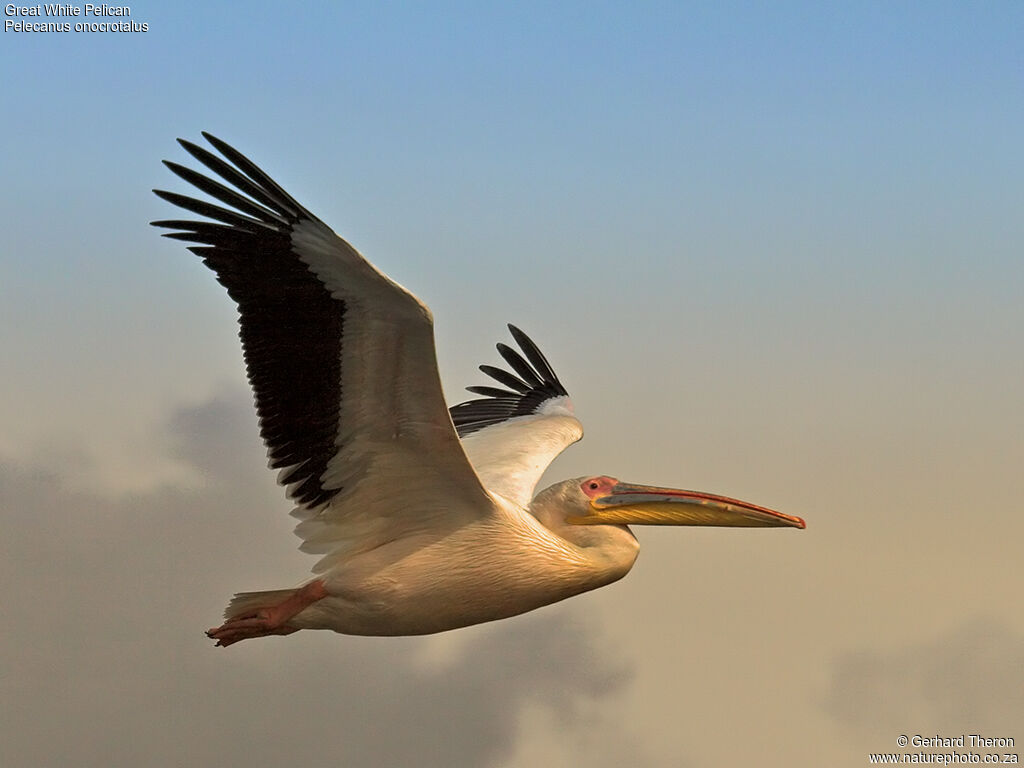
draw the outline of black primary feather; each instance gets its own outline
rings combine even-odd
[[[485,396],[456,405],[448,409],[460,438],[487,427],[514,418],[535,413],[548,400],[568,394],[544,356],[534,342],[516,326],[508,325],[509,330],[526,357],[503,343],[497,345],[498,352],[518,376],[502,369],[487,365],[480,366],[480,370],[509,389],[504,390],[489,386],[467,386],[468,391]]]
[[[211,221],[168,220],[151,222],[155,226],[175,230],[164,236],[199,244],[188,247],[211,268],[238,306],[241,338],[247,370],[272,468],[287,469],[282,478],[292,499],[305,506],[316,507],[328,502],[341,488],[324,489],[321,478],[338,448],[341,366],[345,303],[333,297],[292,248],[291,233],[300,222],[316,218],[246,157],[222,141],[204,132],[204,136],[224,159],[193,143],[179,139],[182,148],[231,187],[180,164],[164,161],[173,173],[229,208],[169,191],[153,190],[162,199]]]

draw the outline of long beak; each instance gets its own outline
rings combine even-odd
[[[702,492],[617,483],[609,494],[591,499],[589,515],[568,517],[568,522],[576,524],[631,524],[754,527],[793,527],[803,529],[806,525],[803,519],[732,498]]]

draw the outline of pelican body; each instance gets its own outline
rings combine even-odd
[[[156,189],[162,199],[203,218],[152,222],[205,260],[238,306],[241,342],[269,462],[293,502],[301,551],[319,555],[311,578],[294,589],[237,593],[225,610],[225,622],[206,633],[221,647],[246,639],[320,628],[353,635],[413,635],[433,633],[517,615],[614,582],[630,571],[639,549],[628,524],[805,528],[803,519],[731,498],[702,492],[629,484],[605,475],[573,478],[534,494],[537,481],[553,459],[584,434],[566,390],[538,346],[516,326],[508,326],[518,350],[500,342],[496,347],[508,368],[480,365],[481,371],[503,386],[469,386],[477,398],[446,408],[437,369],[431,312],[415,296],[388,278],[241,153],[210,134],[203,134],[216,153],[179,138],[182,147],[221,180],[165,160],[172,172],[221,204]]]

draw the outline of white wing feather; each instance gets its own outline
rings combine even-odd
[[[322,478],[325,489],[341,489],[324,508],[312,511],[299,506],[292,514],[302,520],[295,531],[303,540],[302,551],[326,555],[313,568],[321,573],[343,558],[415,532],[447,530],[489,513],[494,509],[460,444],[447,411],[437,369],[431,312],[413,295],[378,271],[357,251],[318,220],[306,220],[293,233],[293,248],[335,297],[346,302],[339,422],[338,449]]]
[[[539,479],[550,464],[565,448],[581,439],[583,435],[582,425],[573,415],[570,401],[566,396],[549,400],[543,404],[536,414],[518,417],[480,429],[463,437],[462,444],[464,450],[485,488],[524,508],[528,507]]]

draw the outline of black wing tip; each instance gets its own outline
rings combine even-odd
[[[457,404],[449,410],[460,437],[511,419],[536,413],[542,404],[552,399],[568,394],[535,343],[515,325],[507,324],[514,340],[522,348],[522,354],[503,342],[496,343],[496,350],[514,372],[489,365],[478,366],[482,372],[510,389],[505,390],[489,386],[470,386],[465,389],[483,398]]]
[[[236,154],[248,160],[249,159],[227,142],[207,131],[200,131],[201,135],[217,150],[223,155],[230,158],[231,154]]]
[[[508,361],[510,355],[528,366],[541,382],[561,387],[561,383],[536,344],[527,334],[514,324],[508,322],[507,327],[514,340],[521,349],[517,350],[502,342],[496,343],[496,348],[500,355]]]
[[[208,150],[193,142],[182,138],[175,139],[179,145],[193,157],[199,159],[204,154],[210,154]]]
[[[222,155],[230,160],[229,153],[235,153],[243,157],[245,156],[236,150],[231,145],[206,131],[200,131],[201,134],[215,150],[219,151]],[[193,157],[197,157],[197,153],[201,155],[202,153],[210,154],[208,150],[199,144],[181,137],[178,137],[174,140]],[[191,169],[169,160],[161,160],[162,163],[173,170],[174,167],[183,168],[190,171]]]
[[[510,322],[507,326],[510,333],[514,340],[523,352],[527,352],[531,347],[539,351],[535,342],[522,330]]]
[[[212,174],[166,159],[161,161],[173,174],[215,202],[183,194],[154,189],[154,194],[172,204],[199,215],[203,221],[210,219],[246,230],[250,225],[259,226],[256,222],[278,231],[293,225],[300,219],[312,216],[269,176],[244,155],[204,130],[203,135],[222,156],[180,137],[176,141],[189,153],[190,157],[202,163]]]
[[[517,327],[511,324],[508,324],[508,328],[514,340],[519,347],[521,352],[528,354],[531,347],[536,348],[535,344],[530,337]]]
[[[518,393],[526,393],[530,391],[531,386],[521,379],[509,372],[491,365],[480,365],[478,367],[481,372]]]
[[[497,399],[516,398],[519,396],[516,392],[488,386],[478,385],[474,385],[466,387],[467,391],[489,398]]]
[[[162,237],[198,244],[185,247],[202,259],[238,306],[242,344],[249,380],[253,391],[272,468],[290,467],[282,477],[288,497],[299,506],[314,509],[328,503],[341,489],[324,487],[323,476],[337,448],[341,361],[337,351],[342,345],[345,302],[330,295],[323,284],[292,249],[289,231],[308,213],[249,159],[204,130],[201,135],[211,144],[176,139],[188,156],[181,163],[163,159],[164,166],[193,188],[183,193],[153,189],[155,195],[197,218],[166,218],[150,222],[152,226],[179,231],[162,232]],[[296,331],[315,326],[319,332],[296,339]],[[288,348],[291,358],[277,352]]]
[[[207,151],[200,145],[186,138],[178,137],[174,140],[190,154],[194,154],[193,150],[198,150],[201,152]],[[219,145],[223,145],[228,146],[227,143],[206,131],[200,131],[200,134],[215,148],[220,149]]]

